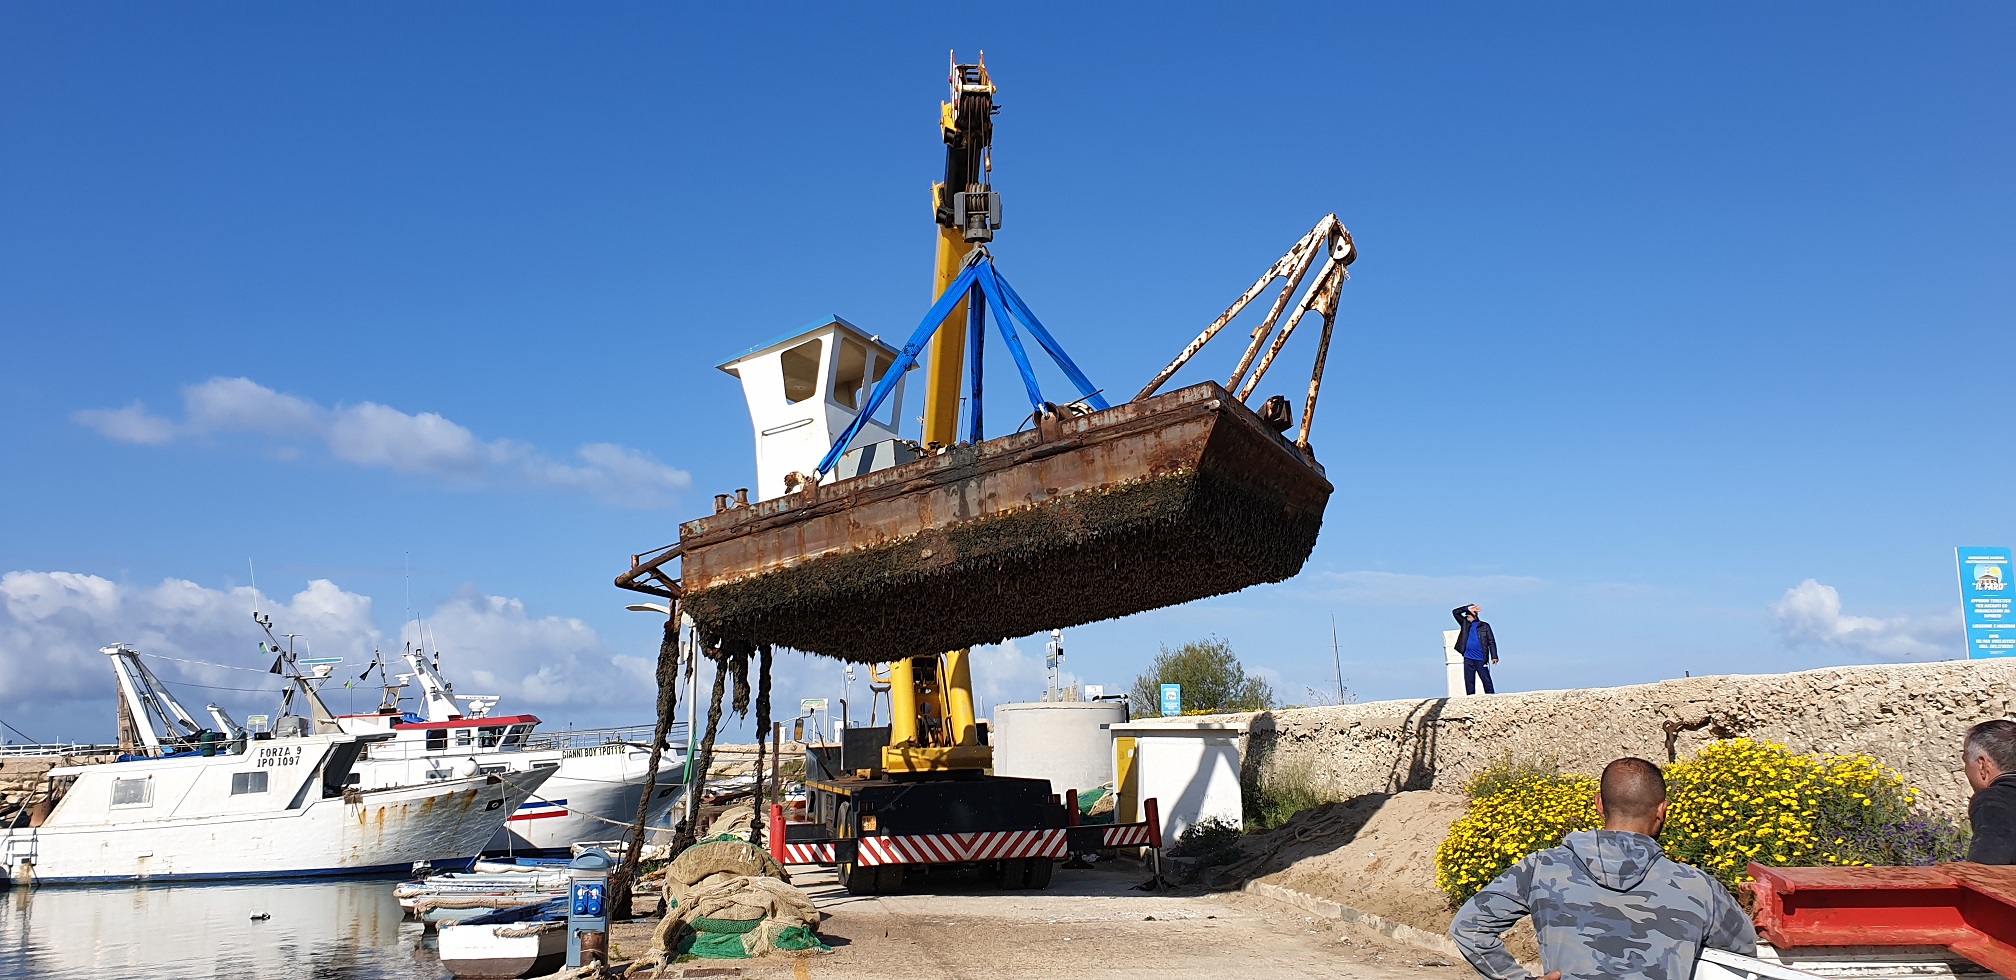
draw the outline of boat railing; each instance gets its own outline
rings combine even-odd
[[[0,743],[0,757],[65,756],[88,756],[116,754],[122,751],[120,746],[114,744],[60,743]]]
[[[547,730],[534,732],[525,743],[527,749],[561,749],[580,754],[605,751],[610,752],[622,751],[628,745],[649,746],[655,730],[655,725],[637,725],[587,729]],[[686,734],[684,724],[674,724],[668,734],[668,742],[675,747],[685,744]]]

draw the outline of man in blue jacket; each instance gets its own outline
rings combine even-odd
[[[1604,829],[1568,833],[1563,846],[1531,854],[1464,903],[1449,932],[1474,969],[1493,980],[1524,980],[1531,976],[1504,947],[1500,935],[1529,914],[1539,937],[1541,968],[1549,980],[1594,980],[1623,977],[1657,980],[1689,980],[1703,946],[1754,956],[1757,940],[1753,923],[1722,884],[1704,872],[1666,857],[1656,840],[1668,810],[1663,775],[1654,764],[1634,757],[1611,762],[1602,775],[1597,803]]]
[[[1494,694],[1495,690],[1488,665],[1498,663],[1498,653],[1494,635],[1489,624],[1479,619],[1481,609],[1476,603],[1454,609],[1452,613],[1459,625],[1456,648],[1464,657],[1464,678],[1466,694],[1475,694],[1477,681],[1481,678],[1485,694]]]

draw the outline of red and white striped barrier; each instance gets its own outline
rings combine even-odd
[[[858,839],[859,863],[865,865],[920,863],[958,863],[1029,857],[1066,858],[1065,831],[1060,829],[893,836],[867,836]]]
[[[832,864],[836,862],[834,844],[828,843],[791,843],[773,844],[773,854],[781,863],[789,865],[814,864]]]
[[[1151,828],[1146,824],[1130,824],[1132,825],[1109,826],[1104,829],[1102,841],[1104,847],[1149,846],[1152,841]]]

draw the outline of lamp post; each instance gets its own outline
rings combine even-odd
[[[685,629],[691,626],[690,618],[681,616],[684,622],[675,626],[679,631],[679,651],[689,685],[686,702],[689,716],[687,749],[685,766],[687,790],[683,802],[683,817],[689,827],[694,825],[700,784],[693,779],[691,769],[695,762],[694,753],[697,747],[695,726],[692,722],[694,700],[697,696],[697,667],[693,650],[685,637]],[[630,611],[657,613],[670,619],[673,610],[665,604],[651,603],[635,603],[624,607]],[[699,775],[704,782],[705,773]]]

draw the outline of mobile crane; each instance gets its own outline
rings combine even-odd
[[[1056,862],[1071,853],[1125,845],[1159,845],[1159,828],[1144,824],[1080,828],[1046,780],[990,776],[992,754],[976,717],[969,648],[903,658],[873,668],[873,680],[888,687],[891,715],[889,742],[879,750],[879,766],[807,779],[807,805],[815,823],[787,829],[779,809],[772,809],[771,848],[779,860],[835,863],[841,884],[856,894],[898,891],[906,872],[932,865],[970,865],[992,870],[1003,888],[1046,888]],[[950,100],[941,105],[940,126],[946,150],[945,178],[931,189],[937,233],[933,298],[938,299],[959,277],[971,253],[1001,226],[1000,198],[990,184],[995,90],[982,55],[979,63],[952,65]],[[940,448],[957,444],[967,336],[966,310],[956,308],[932,335],[923,411],[923,443]],[[806,839],[822,831],[833,836],[820,842]]]
[[[996,270],[985,246],[1001,226],[1001,203],[990,182],[995,87],[983,63],[956,64],[938,120],[946,152],[945,178],[933,185],[935,301],[901,350],[834,315],[716,365],[741,381],[756,435],[759,496],[717,494],[714,514],[681,524],[679,542],[632,556],[616,586],[670,599],[705,635],[738,643],[742,660],[778,646],[871,666],[891,697],[887,739],[808,756],[807,801],[812,822],[787,826],[773,807],[767,839],[779,861],[837,864],[843,886],[864,894],[899,889],[909,867],[954,864],[994,869],[1004,887],[1043,887],[1055,860],[1094,849],[1162,844],[1154,800],[1142,800],[1143,823],[1082,827],[1045,780],[996,777],[972,692],[970,646],[1139,612],[1293,577],[1311,554],[1332,489],[1308,441],[1340,290],[1357,250],[1336,214],[1326,215],[1129,402],[1111,406]],[[988,439],[982,428],[982,341],[990,310],[1033,410],[1019,431]],[[1284,283],[1228,381],[1157,390],[1276,281]],[[1299,322],[1316,312],[1322,326],[1298,434],[1287,399],[1275,395],[1256,413],[1247,401]],[[1081,397],[1065,406],[1046,400],[1014,323],[1053,360]],[[922,443],[903,441],[895,429],[906,372],[925,366]],[[965,439],[959,434],[963,383],[971,382]]]

